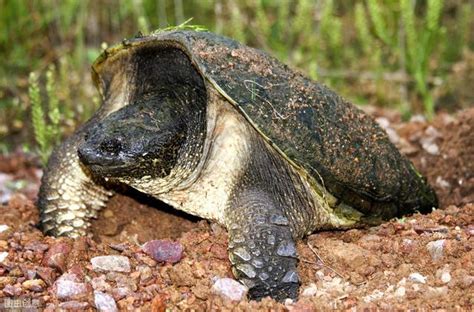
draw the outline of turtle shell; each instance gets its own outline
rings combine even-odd
[[[388,218],[414,210],[428,211],[437,206],[436,195],[424,179],[389,140],[386,134],[372,118],[323,85],[311,80],[300,73],[291,69],[263,51],[246,46],[232,39],[207,32],[177,30],[126,40],[122,44],[105,51],[93,65],[95,79],[103,93],[107,86],[104,78],[104,63],[126,49],[153,45],[178,47],[186,53],[210,86],[216,89],[236,107],[270,144],[295,166],[300,173],[309,175],[313,181],[325,187],[336,198],[365,214]]]

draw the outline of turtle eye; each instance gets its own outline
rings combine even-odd
[[[116,138],[111,138],[113,139],[104,140],[106,141],[101,142],[99,147],[100,149],[103,153],[114,154],[118,154],[122,149],[123,148],[121,140]]]

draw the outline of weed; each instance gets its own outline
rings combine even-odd
[[[0,0],[0,57],[5,61],[0,66],[0,136],[9,138],[21,131],[21,145],[33,140],[33,134],[28,137],[26,119],[27,76],[33,68],[45,73],[44,98],[48,98],[48,105],[43,105],[43,119],[60,132],[50,135],[56,138],[72,131],[75,125],[86,120],[98,105],[89,73],[90,64],[97,55],[101,44],[118,42],[139,32],[146,33],[159,27],[163,30],[175,24],[180,29],[208,29],[234,38],[249,45],[266,50],[285,62],[304,71],[312,78],[331,85],[337,84],[337,90],[351,99],[362,99],[358,102],[389,105],[409,114],[414,111],[423,112],[429,117],[434,113],[433,81],[443,81],[455,62],[461,59],[463,50],[474,48],[474,41],[470,32],[474,23],[473,4],[467,1],[413,0],[358,0],[354,1],[312,0],[237,0],[233,1],[213,0],[121,0],[115,11],[110,9],[111,1],[5,1]],[[56,64],[55,70],[47,69],[48,64]],[[201,26],[188,25],[192,16],[195,23]],[[48,86],[48,79],[54,79],[55,83]]]
[[[47,100],[45,104],[42,103],[40,86],[39,81],[39,76],[34,72],[30,73],[29,78],[29,96],[31,107],[32,122],[35,140],[38,146],[39,156],[44,167],[54,146],[58,143],[60,132],[59,122],[60,120],[60,116],[58,100],[56,90],[56,84],[54,75],[55,67],[51,64],[46,73],[46,90]]]

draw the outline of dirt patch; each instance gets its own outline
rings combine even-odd
[[[420,308],[471,309],[474,304],[474,204],[474,109],[460,111],[455,117],[441,113],[430,124],[417,117],[406,123],[401,123],[398,114],[377,110],[371,112],[389,133],[390,138],[415,164],[435,188],[442,207],[427,215],[414,215],[365,229],[315,233],[298,244],[300,261],[298,268],[302,283],[298,302],[277,303],[268,297],[260,302],[243,300],[239,302],[225,300],[211,290],[216,277],[232,277],[227,254],[227,233],[223,228],[174,211],[165,205],[147,198],[116,195],[93,223],[92,236],[73,239],[44,237],[35,225],[38,221],[38,212],[34,202],[41,174],[35,161],[21,153],[0,157],[0,260],[0,303],[9,304],[20,301],[50,311],[58,309],[94,310],[96,305],[113,300],[120,310],[134,309],[162,311],[167,307],[172,310],[253,310],[302,311],[361,308],[404,309]],[[150,239],[173,239],[185,247],[182,259],[174,264],[156,263],[139,246]],[[103,272],[95,270],[89,259],[104,255],[125,256],[129,262],[129,272]],[[62,293],[59,289],[67,285],[76,293]]]

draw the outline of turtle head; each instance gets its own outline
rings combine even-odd
[[[187,127],[185,115],[179,108],[183,106],[177,98],[166,94],[162,94],[124,107],[108,116],[86,131],[83,145],[79,146],[78,153],[81,160],[95,175],[100,177],[138,179],[144,176],[159,177],[166,177],[176,165],[180,151],[186,143]]]
[[[84,141],[78,150],[80,160],[95,176],[117,180],[135,187],[145,180],[157,181],[161,179],[184,179],[184,175],[189,174],[199,161],[195,160],[201,156],[206,125],[206,113],[207,95],[203,79],[185,54],[180,49],[160,46],[146,46],[133,52],[121,66],[129,66],[127,82],[114,90],[115,82],[105,89],[104,99],[127,98],[126,104],[120,106],[114,111],[91,120],[85,131]],[[113,92],[122,92],[122,90],[131,90],[126,97],[113,96]],[[109,105],[105,101],[104,106]]]

